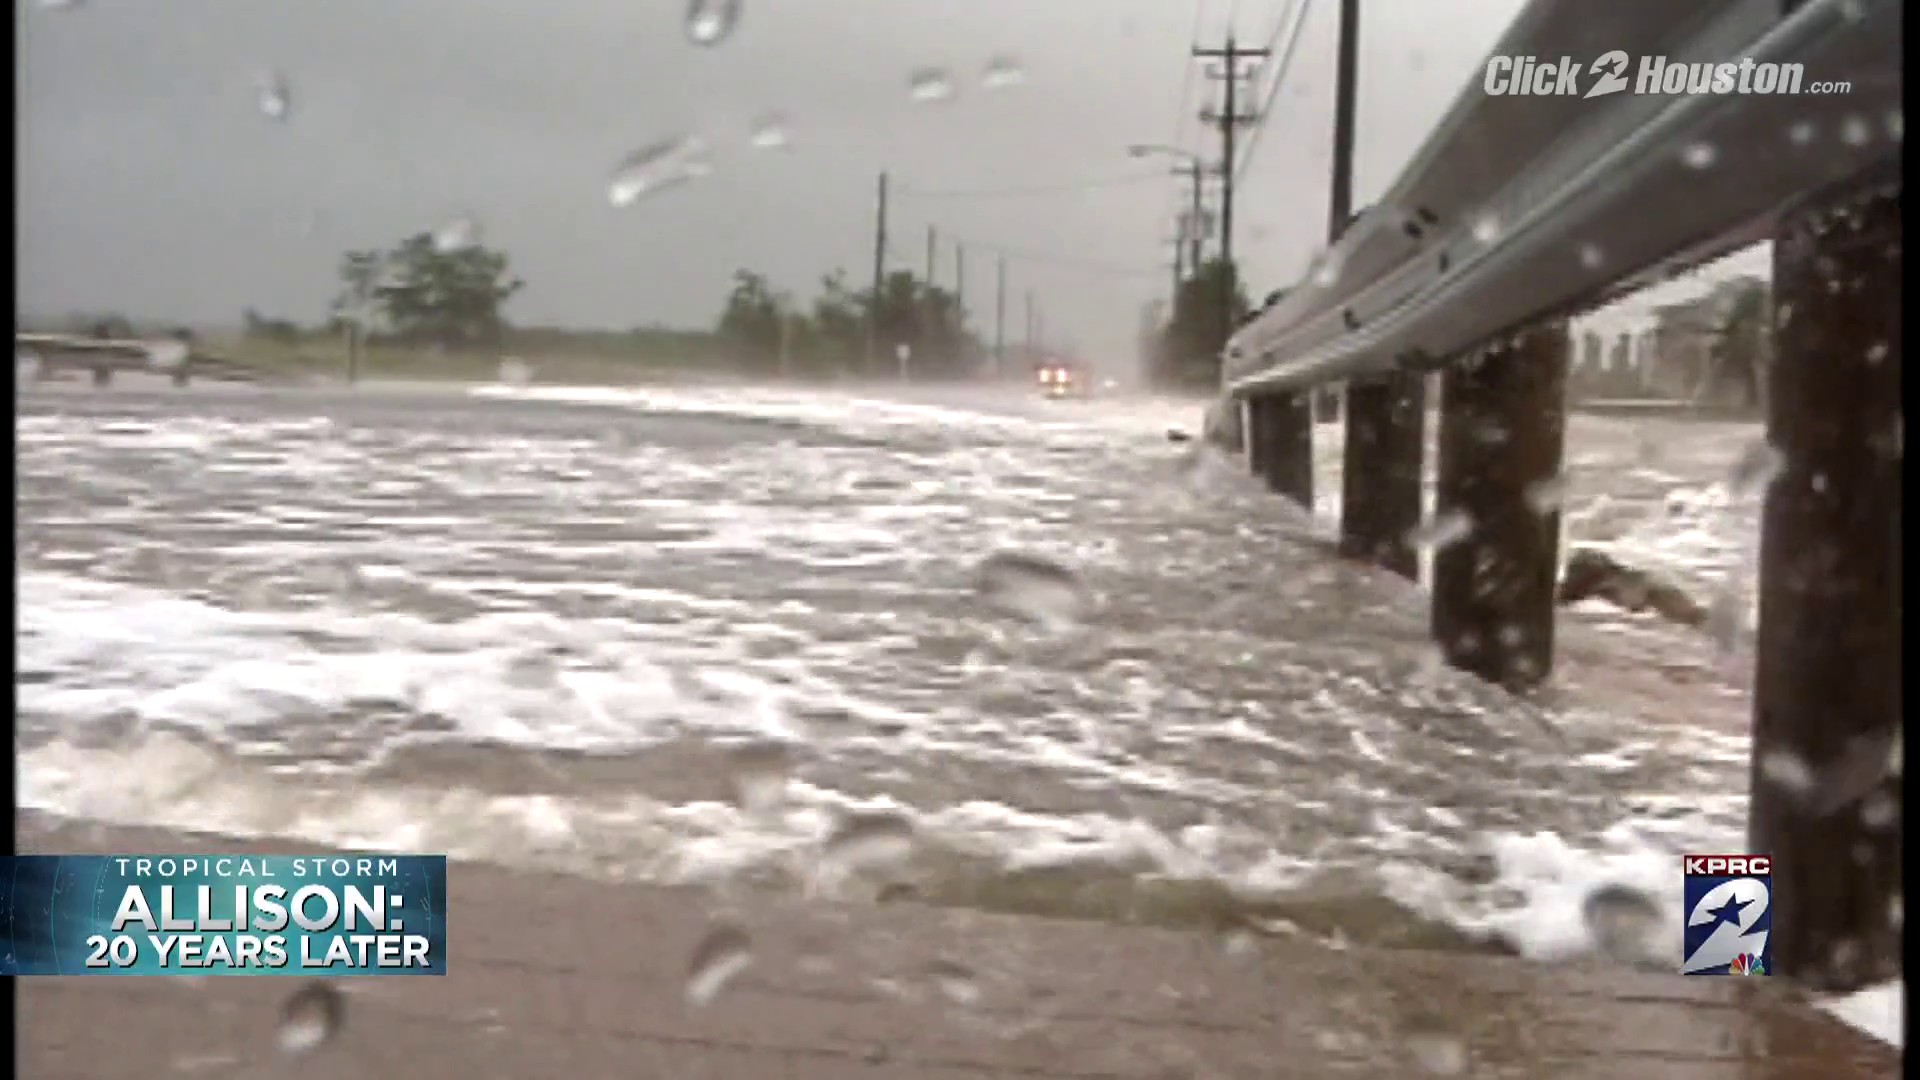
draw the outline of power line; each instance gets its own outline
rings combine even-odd
[[[1158,171],[1150,173],[1132,173],[1118,176],[1080,181],[977,189],[920,189],[900,184],[896,188],[897,193],[920,199],[950,199],[1013,197],[1027,195],[1074,193],[1160,180],[1164,175]]]
[[[1230,165],[1236,182],[1245,175],[1259,146],[1290,65],[1311,0],[1291,0],[1291,7],[1276,24],[1274,34],[1270,37],[1268,48],[1279,56],[1278,63],[1273,65],[1273,75],[1259,110],[1254,114],[1255,120],[1240,162]],[[1280,40],[1284,33],[1284,43]]]

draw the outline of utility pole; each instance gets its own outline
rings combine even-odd
[[[937,236],[936,228],[929,225],[927,229],[926,252],[926,263],[925,282],[927,287],[930,291],[935,282],[935,267]]]
[[[996,376],[1002,379],[1005,375],[1005,354],[1004,350],[1006,302],[1006,259],[1003,255],[998,257],[996,271],[996,303],[994,353]]]
[[[1328,239],[1330,244],[1340,238],[1352,214],[1352,179],[1356,101],[1359,0],[1341,0],[1337,62],[1335,116],[1334,120]]]
[[[1035,303],[1035,295],[1032,290],[1028,290],[1025,297],[1026,305],[1026,321],[1025,344],[1027,356],[1029,363],[1033,362],[1035,347],[1036,314]]]
[[[1175,169],[1174,174],[1188,179],[1191,187],[1191,201],[1188,222],[1181,232],[1190,248],[1188,264],[1196,274],[1203,261],[1203,246],[1205,234],[1203,200],[1203,181],[1206,170],[1198,159],[1194,159]]]
[[[1182,285],[1186,278],[1186,270],[1185,257],[1188,245],[1188,234],[1190,227],[1190,218],[1186,215],[1180,215],[1177,219],[1177,230],[1174,242],[1173,278],[1170,305],[1177,305],[1177,299]]]
[[[964,308],[965,286],[965,244],[955,241],[955,287],[954,291],[956,315],[956,322],[961,325],[965,323]]]
[[[873,375],[875,368],[875,354],[883,284],[887,238],[888,174],[884,170],[879,174],[874,256],[873,286],[867,321],[864,362],[867,375]]]
[[[1237,112],[1238,88],[1243,77],[1242,61],[1265,59],[1271,52],[1266,48],[1246,49],[1238,46],[1231,33],[1222,48],[1193,48],[1194,58],[1221,59],[1224,63],[1219,71],[1209,73],[1210,77],[1224,84],[1223,111],[1202,110],[1201,119],[1217,126],[1222,138],[1221,166],[1222,186],[1222,202],[1219,245],[1221,261],[1231,269],[1234,180],[1236,131],[1253,122],[1256,116]],[[1231,305],[1232,291],[1228,290],[1227,301]]]

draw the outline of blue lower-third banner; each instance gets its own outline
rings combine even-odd
[[[4,936],[0,975],[444,975],[446,971],[446,856],[440,855],[345,854],[334,856],[193,855],[0,855],[0,935]]]

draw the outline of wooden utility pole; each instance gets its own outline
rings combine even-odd
[[[1239,129],[1255,121],[1255,114],[1238,112],[1238,89],[1244,76],[1243,61],[1262,60],[1271,54],[1266,48],[1251,49],[1241,48],[1230,33],[1223,48],[1194,47],[1191,54],[1196,58],[1223,60],[1220,70],[1209,73],[1209,77],[1223,83],[1223,107],[1221,111],[1203,110],[1200,119],[1217,127],[1222,141],[1221,164],[1222,190],[1219,244],[1221,261],[1230,268],[1232,264],[1232,238],[1236,134]],[[1232,289],[1227,289],[1227,303],[1232,303]]]
[[[957,326],[964,326],[965,319],[964,310],[965,286],[965,249],[963,244],[956,241],[954,246],[955,258],[955,314]]]
[[[1357,80],[1357,55],[1359,20],[1359,0],[1341,0],[1336,77],[1336,97],[1333,133],[1328,235],[1330,243],[1338,240],[1352,215],[1352,181]]]
[[[874,373],[879,318],[881,309],[887,238],[888,190],[888,174],[883,170],[878,177],[878,189],[872,291],[867,322],[864,363],[868,376]]]
[[[1196,274],[1203,261],[1205,230],[1204,194],[1203,181],[1207,170],[1197,158],[1175,168],[1174,174],[1188,180],[1190,184],[1190,207],[1181,231],[1188,248],[1187,266]]]
[[[996,376],[1005,377],[1005,326],[1006,304],[1006,260],[1003,255],[997,258],[996,275],[996,305],[994,351]]]

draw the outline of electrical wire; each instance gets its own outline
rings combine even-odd
[[[1066,194],[1164,180],[1164,172],[1156,171],[1149,173],[1134,173],[1111,177],[1081,181],[974,189],[920,189],[907,185],[896,185],[896,190],[903,196],[920,199],[957,199],[1013,197],[1029,195]]]
[[[1274,105],[1277,100],[1299,40],[1301,28],[1312,0],[1292,0],[1291,9],[1283,14],[1269,40],[1268,50],[1276,50],[1279,58],[1260,108],[1254,117],[1254,125],[1238,163],[1232,163],[1234,183],[1238,183],[1247,172],[1259,147]],[[1284,33],[1284,43],[1279,42]]]

